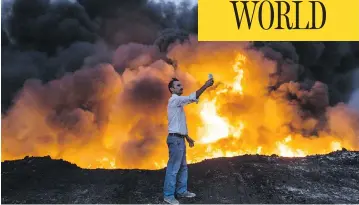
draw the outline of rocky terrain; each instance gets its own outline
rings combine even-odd
[[[344,150],[324,155],[310,156],[303,158],[285,158],[273,156],[248,155],[230,158],[222,158],[207,160],[197,164],[189,165],[189,189],[197,193],[197,197],[193,199],[180,199],[180,203],[359,203],[359,152],[352,152]],[[143,170],[106,170],[100,169],[92,170],[82,169],[73,164],[60,160],[54,160],[49,157],[27,157],[21,160],[2,162],[2,203],[162,203],[162,189],[164,174],[164,169],[155,171]]]

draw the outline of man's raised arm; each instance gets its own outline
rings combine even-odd
[[[173,103],[177,106],[183,106],[187,104],[194,103],[192,102],[197,102],[200,96],[208,87],[212,86],[214,82],[213,79],[208,79],[205,84],[199,89],[195,92],[194,92],[188,96],[178,96],[173,99],[172,103]]]
[[[196,99],[198,99],[203,92],[209,87],[213,85],[214,82],[213,79],[208,79],[210,80],[207,80],[205,84],[198,90],[196,92]]]

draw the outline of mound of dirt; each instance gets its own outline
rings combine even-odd
[[[182,203],[329,203],[359,203],[359,152],[342,150],[325,155],[310,156],[302,158],[286,158],[275,156],[247,155],[230,158],[220,158],[208,160],[195,164],[189,165],[189,189],[198,195],[193,199],[178,199]],[[163,203],[162,191],[165,169],[155,171],[143,170],[110,170],[98,169],[94,170],[82,169],[75,165],[62,160],[54,160],[49,157],[26,157],[20,160],[2,162],[2,203],[80,203],[84,204],[93,203],[118,203]]]

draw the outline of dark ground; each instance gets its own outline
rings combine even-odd
[[[221,158],[208,160],[197,164],[189,165],[189,189],[199,195],[194,199],[180,200],[181,203],[359,203],[359,152],[340,151],[321,156],[312,156],[304,158],[282,158],[274,156],[243,156],[231,158]],[[21,160],[2,162],[2,198],[1,203],[163,203],[161,195],[164,175],[164,170],[155,171],[137,170],[89,170],[78,168],[77,166],[61,160],[53,160],[48,157],[38,158],[27,157]]]

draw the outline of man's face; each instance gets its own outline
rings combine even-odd
[[[183,93],[183,87],[180,81],[174,81],[173,84],[173,88],[172,86],[171,90],[173,94],[182,95]]]

